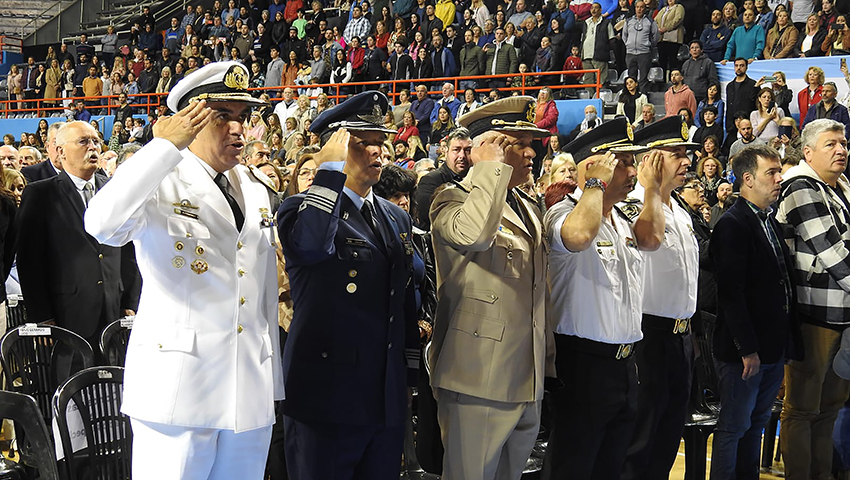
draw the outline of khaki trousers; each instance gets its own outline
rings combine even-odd
[[[444,450],[442,480],[519,480],[534,445],[539,429],[542,401],[523,403],[509,403],[487,400],[437,388],[435,392],[438,405],[438,418]]]
[[[831,474],[833,450],[832,434],[838,410],[844,405],[850,394],[850,381],[842,379],[833,372],[833,360],[840,346],[842,333],[838,331],[803,323],[802,334],[805,358],[801,361],[790,361],[785,368],[786,393],[781,418],[780,441],[784,459],[786,480],[828,480]]]
[[[607,80],[608,76],[608,63],[604,62],[584,59],[582,62],[582,68],[586,70],[589,69],[600,69],[600,79],[599,83],[603,85],[604,89],[604,84]],[[586,84],[596,83],[596,75],[593,73],[586,73],[583,77],[583,83]],[[594,86],[593,88],[588,89],[593,95],[597,94]]]

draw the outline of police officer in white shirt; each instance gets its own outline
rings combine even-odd
[[[690,334],[690,320],[696,311],[699,264],[699,249],[690,214],[678,203],[674,190],[682,186],[690,164],[687,151],[700,147],[697,143],[688,142],[688,126],[678,115],[654,123],[636,133],[635,142],[661,154],[665,181],[661,186],[662,209],[665,219],[663,242],[657,251],[645,253],[646,271],[644,285],[642,329],[644,337],[636,346],[635,358],[639,373],[637,420],[621,479],[667,478],[677,454],[689,406],[693,351]],[[636,189],[634,196],[640,199],[644,189]]]
[[[671,174],[662,168],[662,154],[656,151],[649,154],[639,169],[635,167],[634,151],[644,150],[632,145],[633,133],[626,119],[620,118],[605,123],[566,146],[578,163],[578,183],[581,188],[551,208],[544,219],[551,250],[549,278],[551,293],[550,323],[555,328],[556,369],[566,388],[554,393],[552,428],[544,465],[543,478],[547,480],[567,478],[578,480],[601,478],[619,478],[636,418],[637,396],[637,371],[633,355],[635,343],[642,339],[641,322],[645,261],[644,252],[659,249],[664,236],[661,188],[670,182]],[[633,220],[616,207],[633,189],[638,176],[646,189],[644,208]]]

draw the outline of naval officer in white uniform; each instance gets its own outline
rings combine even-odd
[[[247,93],[249,73],[241,63],[223,62],[206,66],[181,81],[168,95],[167,104],[176,115],[160,119],[154,126],[154,139],[118,169],[114,177],[91,202],[85,216],[86,230],[102,243],[117,246],[133,241],[144,283],[127,355],[122,412],[131,417],[133,432],[133,478],[162,480],[193,479],[260,480],[263,474],[274,416],[274,401],[284,397],[277,331],[277,290],[271,196],[265,176],[238,163],[245,141],[242,126],[253,104],[264,104]]]

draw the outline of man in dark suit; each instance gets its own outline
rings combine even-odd
[[[773,217],[771,204],[779,198],[782,177],[778,151],[766,146],[751,146],[741,151],[732,163],[736,187],[740,188],[741,198],[718,220],[710,244],[710,253],[715,269],[718,288],[718,311],[714,342],[715,363],[720,379],[721,409],[714,436],[711,472],[711,479],[758,478],[761,432],[769,417],[784,374],[785,359],[802,359],[802,337],[796,313],[796,295],[789,267],[793,265],[779,225]]]
[[[61,121],[51,124],[48,130],[46,148],[48,160],[22,168],[21,172],[29,184],[36,181],[46,179],[55,176],[62,171],[61,162],[57,151],[56,140],[57,131],[66,123]]]
[[[391,131],[380,126],[390,103],[384,94],[372,91],[361,93],[322,113],[313,122],[310,130],[321,135],[324,146],[314,159],[319,168],[312,185],[305,193],[286,198],[278,214],[279,232],[290,280],[294,311],[283,359],[287,396],[283,403],[286,460],[289,476],[294,479],[329,479],[398,480],[405,424],[408,418],[407,387],[416,385],[419,351],[415,294],[412,279],[413,248],[409,215],[395,205],[373,194],[372,187],[381,177],[381,146]]]
[[[65,170],[45,181],[33,183],[24,192],[19,213],[19,247],[17,261],[22,290],[26,299],[28,319],[33,322],[51,321],[86,338],[92,345],[96,345],[101,331],[108,323],[133,312],[137,308],[139,291],[125,291],[124,286],[138,272],[122,272],[122,249],[102,245],[84,231],[83,216],[89,200],[106,181],[105,177],[95,174],[98,164],[101,145],[97,131],[86,122],[71,122],[64,125],[56,135],[55,142]],[[126,275],[126,282],[122,280],[122,274]]]
[[[29,57],[27,66],[22,70],[22,86],[24,98],[28,99],[32,99],[36,98],[37,79],[39,72],[34,57]],[[28,108],[35,108],[35,105],[31,102],[27,102]]]
[[[416,191],[416,200],[418,211],[418,226],[424,230],[430,230],[430,223],[429,212],[433,194],[438,187],[449,182],[463,180],[470,166],[470,161],[469,157],[472,145],[468,130],[464,128],[457,128],[448,135],[448,150],[446,154],[445,161],[440,167],[421,178]]]

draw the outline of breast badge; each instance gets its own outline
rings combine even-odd
[[[199,275],[203,274],[209,270],[209,266],[207,262],[202,259],[196,259],[191,263],[190,267],[193,272]]]

